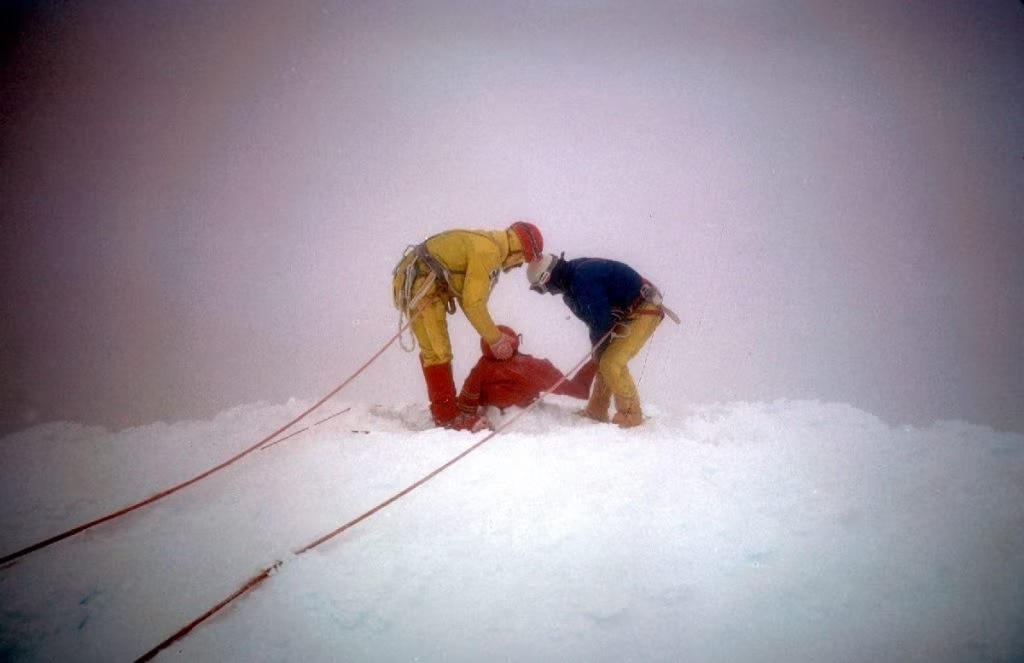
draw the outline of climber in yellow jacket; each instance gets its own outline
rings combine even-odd
[[[543,252],[543,238],[538,228],[530,222],[517,221],[504,230],[449,230],[430,237],[420,244],[409,246],[393,272],[393,300],[401,315],[410,319],[412,332],[420,347],[419,355],[433,419],[437,425],[460,430],[479,430],[478,415],[458,411],[451,365],[453,355],[446,316],[454,313],[456,301],[467,319],[496,357],[500,359],[511,357],[515,341],[499,330],[488,309],[489,296],[501,273],[537,259]]]

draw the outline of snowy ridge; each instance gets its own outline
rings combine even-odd
[[[631,432],[582,420],[573,414],[580,402],[555,396],[429,483],[320,548],[296,557],[291,552],[404,489],[483,437],[430,428],[424,405],[327,404],[311,421],[349,406],[351,410],[265,450],[153,506],[44,549],[0,573],[0,660],[124,660],[140,655],[230,593],[255,572],[281,558],[285,563],[271,578],[158,658],[206,661],[476,661],[480,660],[711,661],[1011,660],[1024,649],[1024,437],[955,421],[920,429],[892,429],[875,417],[845,405],[787,401],[647,409],[650,420]],[[0,489],[4,553],[185,479],[250,445],[310,404],[293,402],[236,407],[209,421],[151,425],[113,433],[69,423],[47,424],[0,439],[8,479]]]

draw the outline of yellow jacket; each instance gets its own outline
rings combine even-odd
[[[487,308],[490,293],[502,270],[522,264],[523,256],[518,237],[513,233],[502,230],[498,231],[476,230],[449,230],[430,237],[425,243],[428,252],[443,264],[450,274],[448,285],[452,295],[457,299],[466,317],[477,332],[489,344],[500,339],[500,333]]]

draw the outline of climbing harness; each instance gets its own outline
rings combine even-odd
[[[416,317],[431,300],[440,297],[445,298],[445,306],[447,314],[453,314],[455,310],[454,298],[450,296],[449,284],[451,272],[436,258],[427,251],[425,242],[415,245],[409,245],[393,271],[393,281],[401,272],[402,278],[401,286],[395,292],[395,305],[399,312],[398,326],[400,330],[410,326],[412,318]],[[399,336],[400,346],[405,352],[412,352],[416,346],[415,336],[411,332],[408,346],[403,336]],[[414,295],[413,290],[416,279],[424,275],[423,284]],[[434,288],[431,299],[426,299],[426,295]],[[439,283],[438,288],[433,287]]]
[[[654,284],[643,278],[639,297],[633,306],[632,315],[664,315],[668,317],[676,324],[680,324],[680,319],[674,311],[664,305],[662,293]],[[644,303],[657,307],[656,309],[641,309]]]

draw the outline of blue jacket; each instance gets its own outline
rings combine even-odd
[[[564,302],[575,315],[588,326],[591,345],[596,344],[628,313],[641,297],[642,277],[630,266],[613,260],[594,258],[579,258],[567,261],[560,260],[553,270],[548,286],[550,292],[562,292]],[[604,344],[596,350],[599,354],[610,339],[606,339]]]

